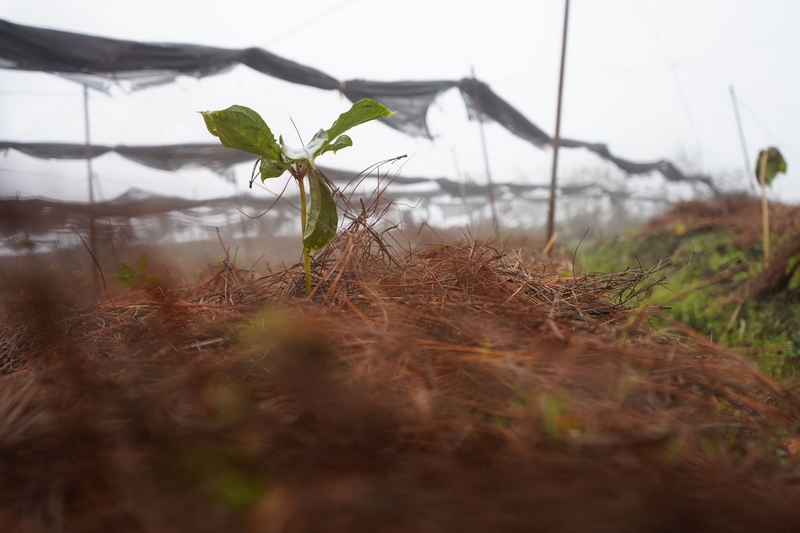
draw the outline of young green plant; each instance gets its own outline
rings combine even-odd
[[[258,167],[262,182],[267,179],[281,177],[287,170],[297,181],[300,193],[300,206],[306,295],[310,295],[312,291],[311,264],[310,253],[325,248],[335,236],[338,223],[338,215],[331,184],[318,169],[315,162],[317,157],[329,151],[334,153],[353,144],[351,138],[343,133],[354,127],[369,121],[390,116],[394,113],[378,102],[370,99],[362,99],[341,115],[328,130],[319,130],[307,144],[299,149],[286,146],[281,135],[277,141],[272,132],[260,115],[247,107],[235,105],[224,110],[201,112],[210,133],[219,138],[224,146],[241,150],[260,156]],[[309,181],[308,194],[303,183],[307,176]]]
[[[770,253],[769,230],[768,204],[766,192],[766,187],[770,185],[773,180],[779,172],[785,173],[787,169],[787,165],[785,160],[779,150],[774,147],[768,147],[767,149],[761,150],[758,156],[756,168],[756,176],[761,187],[762,197],[762,217],[764,256],[764,268],[769,267]]]

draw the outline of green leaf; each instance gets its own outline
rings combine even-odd
[[[343,148],[348,147],[353,145],[352,139],[346,135],[340,135],[334,142],[329,144],[323,149],[321,153],[324,153],[332,150],[334,154],[339,150]]]
[[[756,179],[760,181],[760,174],[764,158],[766,158],[766,165],[764,179],[765,185],[769,186],[778,173],[786,173],[787,167],[787,163],[778,149],[774,147],[770,147],[765,150],[761,150],[757,159],[756,172]]]
[[[305,251],[312,252],[321,249],[328,245],[335,236],[338,223],[337,207],[328,184],[323,180],[315,166],[311,165],[308,172],[310,203],[307,218],[306,230],[303,236],[303,245]]]
[[[789,277],[789,287],[795,289],[800,289],[800,254],[797,254],[787,261],[786,273]]]
[[[543,423],[547,434],[551,437],[558,437],[562,432],[562,417],[565,410],[565,406],[563,401],[557,397],[547,394],[543,394],[540,398],[540,409]]]
[[[787,262],[786,270],[785,271],[787,275],[791,275],[792,273],[800,268],[800,252],[790,258]]]
[[[219,137],[219,133],[215,124],[215,123],[210,114],[210,112],[200,112],[204,120],[206,126],[209,132],[214,136]]]
[[[233,466],[208,476],[206,483],[207,488],[211,495],[224,505],[237,509],[247,509],[258,502],[269,488],[268,480],[257,472],[239,468]]]
[[[340,116],[326,132],[329,140],[338,139],[341,134],[358,125],[372,120],[391,116],[395,114],[380,103],[371,99],[362,99],[354,104],[351,108]]]
[[[289,165],[287,165],[281,162],[265,156],[261,158],[259,165],[259,170],[262,182],[269,178],[273,178],[280,177],[285,172]]]
[[[143,273],[147,267],[148,263],[148,253],[142,253],[137,259],[134,265],[139,271],[141,273]]]
[[[209,132],[213,135],[219,137],[223,145],[229,148],[234,148],[258,155],[268,157],[279,161],[280,149],[270,129],[261,117],[253,110],[243,106],[234,105],[224,110],[201,112]]]
[[[138,277],[138,273],[130,266],[122,262],[118,268],[117,272],[115,275],[115,280],[118,284],[123,285],[132,285],[136,281]]]

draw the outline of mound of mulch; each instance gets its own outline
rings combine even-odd
[[[647,227],[653,230],[661,230],[674,231],[676,225],[680,224],[685,232],[722,229],[732,232],[734,244],[751,246],[762,239],[761,212],[761,200],[750,196],[731,195],[718,198],[714,200],[699,200],[682,202],[649,221]],[[800,206],[773,202],[769,202],[770,231],[779,238],[800,233]]]
[[[681,232],[728,231],[732,236],[731,242],[740,247],[753,248],[762,246],[763,235],[761,203],[760,199],[747,196],[725,196],[712,201],[699,200],[681,203],[650,221],[647,228],[651,231],[661,231],[674,232],[679,225]],[[770,233],[774,248],[768,265],[744,292],[745,296],[764,299],[786,290],[792,277],[800,266],[796,259],[800,253],[800,206],[770,202],[769,207]]]
[[[640,307],[639,296],[660,279],[657,269],[568,278],[557,276],[544,266],[523,264],[520,253],[475,243],[432,247],[402,255],[371,228],[354,225],[314,259],[314,293],[307,299],[299,265],[257,280],[231,266],[191,287],[152,286],[75,311],[42,279],[16,282],[5,305],[0,344],[0,530],[28,532],[413,531],[800,531],[800,473],[797,468],[799,390],[761,375],[751,364],[675,325],[670,333],[654,333],[647,323],[660,313]]]

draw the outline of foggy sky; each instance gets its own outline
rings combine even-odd
[[[789,173],[776,179],[771,198],[800,202],[800,94],[795,65],[800,54],[800,39],[794,27],[800,16],[800,3],[774,0],[659,1],[655,0],[572,0],[561,133],[564,137],[607,143],[614,154],[633,160],[673,159],[685,170],[706,172],[735,188],[749,189],[752,171],[746,175],[729,89],[735,86],[751,162],[759,149],[769,144],[779,147],[788,161]],[[237,48],[258,46],[341,79],[397,80],[460,79],[472,72],[544,130],[553,135],[564,1],[437,1],[322,0],[285,2],[144,0],[125,3],[92,0],[7,2],[1,16],[12,22],[117,38],[153,42],[178,42]],[[227,73],[205,79],[181,78],[176,84],[130,93],[117,87],[111,97],[95,92],[90,97],[91,141],[100,144],[163,144],[187,142],[214,142],[196,112],[242,104],[256,109],[277,133],[296,140],[292,120],[306,140],[319,128],[326,128],[350,103],[337,94],[275,80],[240,66]],[[402,153],[410,156],[401,173],[433,177],[464,175],[480,183],[485,179],[477,125],[467,121],[466,110],[456,90],[444,94],[428,115],[436,141],[413,139],[379,124],[369,124],[352,131],[355,147],[328,158],[325,165],[356,170]],[[85,142],[82,86],[47,74],[0,70],[0,139],[14,141]],[[231,194],[234,190],[208,170],[162,173],[107,155],[93,163],[106,199],[134,186],[161,193],[203,197]],[[43,162],[12,152],[0,158],[0,195],[45,196],[75,200],[86,199],[85,162]],[[514,137],[497,125],[487,126],[488,152],[495,181],[548,182],[553,155]],[[560,153],[560,180],[576,182],[603,178],[614,172],[606,163],[577,149]],[[250,168],[237,170],[240,190],[245,188]]]

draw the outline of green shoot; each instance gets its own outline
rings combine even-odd
[[[147,253],[143,253],[138,257],[133,266],[131,266],[125,263],[121,263],[115,275],[115,280],[119,285],[126,286],[146,285],[160,281],[160,277],[156,275],[150,275],[146,273],[149,260]]]
[[[764,257],[764,269],[769,266],[770,253],[769,230],[768,204],[766,193],[766,187],[769,186],[779,172],[785,173],[787,169],[787,165],[785,160],[779,150],[773,147],[768,148],[760,151],[757,162],[756,169],[756,176],[760,183],[762,194],[762,219],[763,235]]]
[[[262,182],[269,178],[281,177],[287,170],[297,181],[300,192],[300,206],[306,295],[310,295],[312,291],[311,262],[310,253],[325,248],[335,236],[338,223],[338,214],[331,183],[318,169],[315,162],[317,157],[329,151],[334,153],[353,144],[351,138],[343,133],[354,127],[369,121],[391,116],[395,114],[378,102],[370,99],[362,99],[344,113],[326,130],[319,130],[308,144],[299,149],[286,146],[280,136],[277,141],[264,120],[253,110],[243,106],[234,105],[225,110],[201,112],[207,128],[211,134],[219,138],[224,146],[241,150],[260,156],[259,171]],[[308,193],[304,182],[308,176]]]

